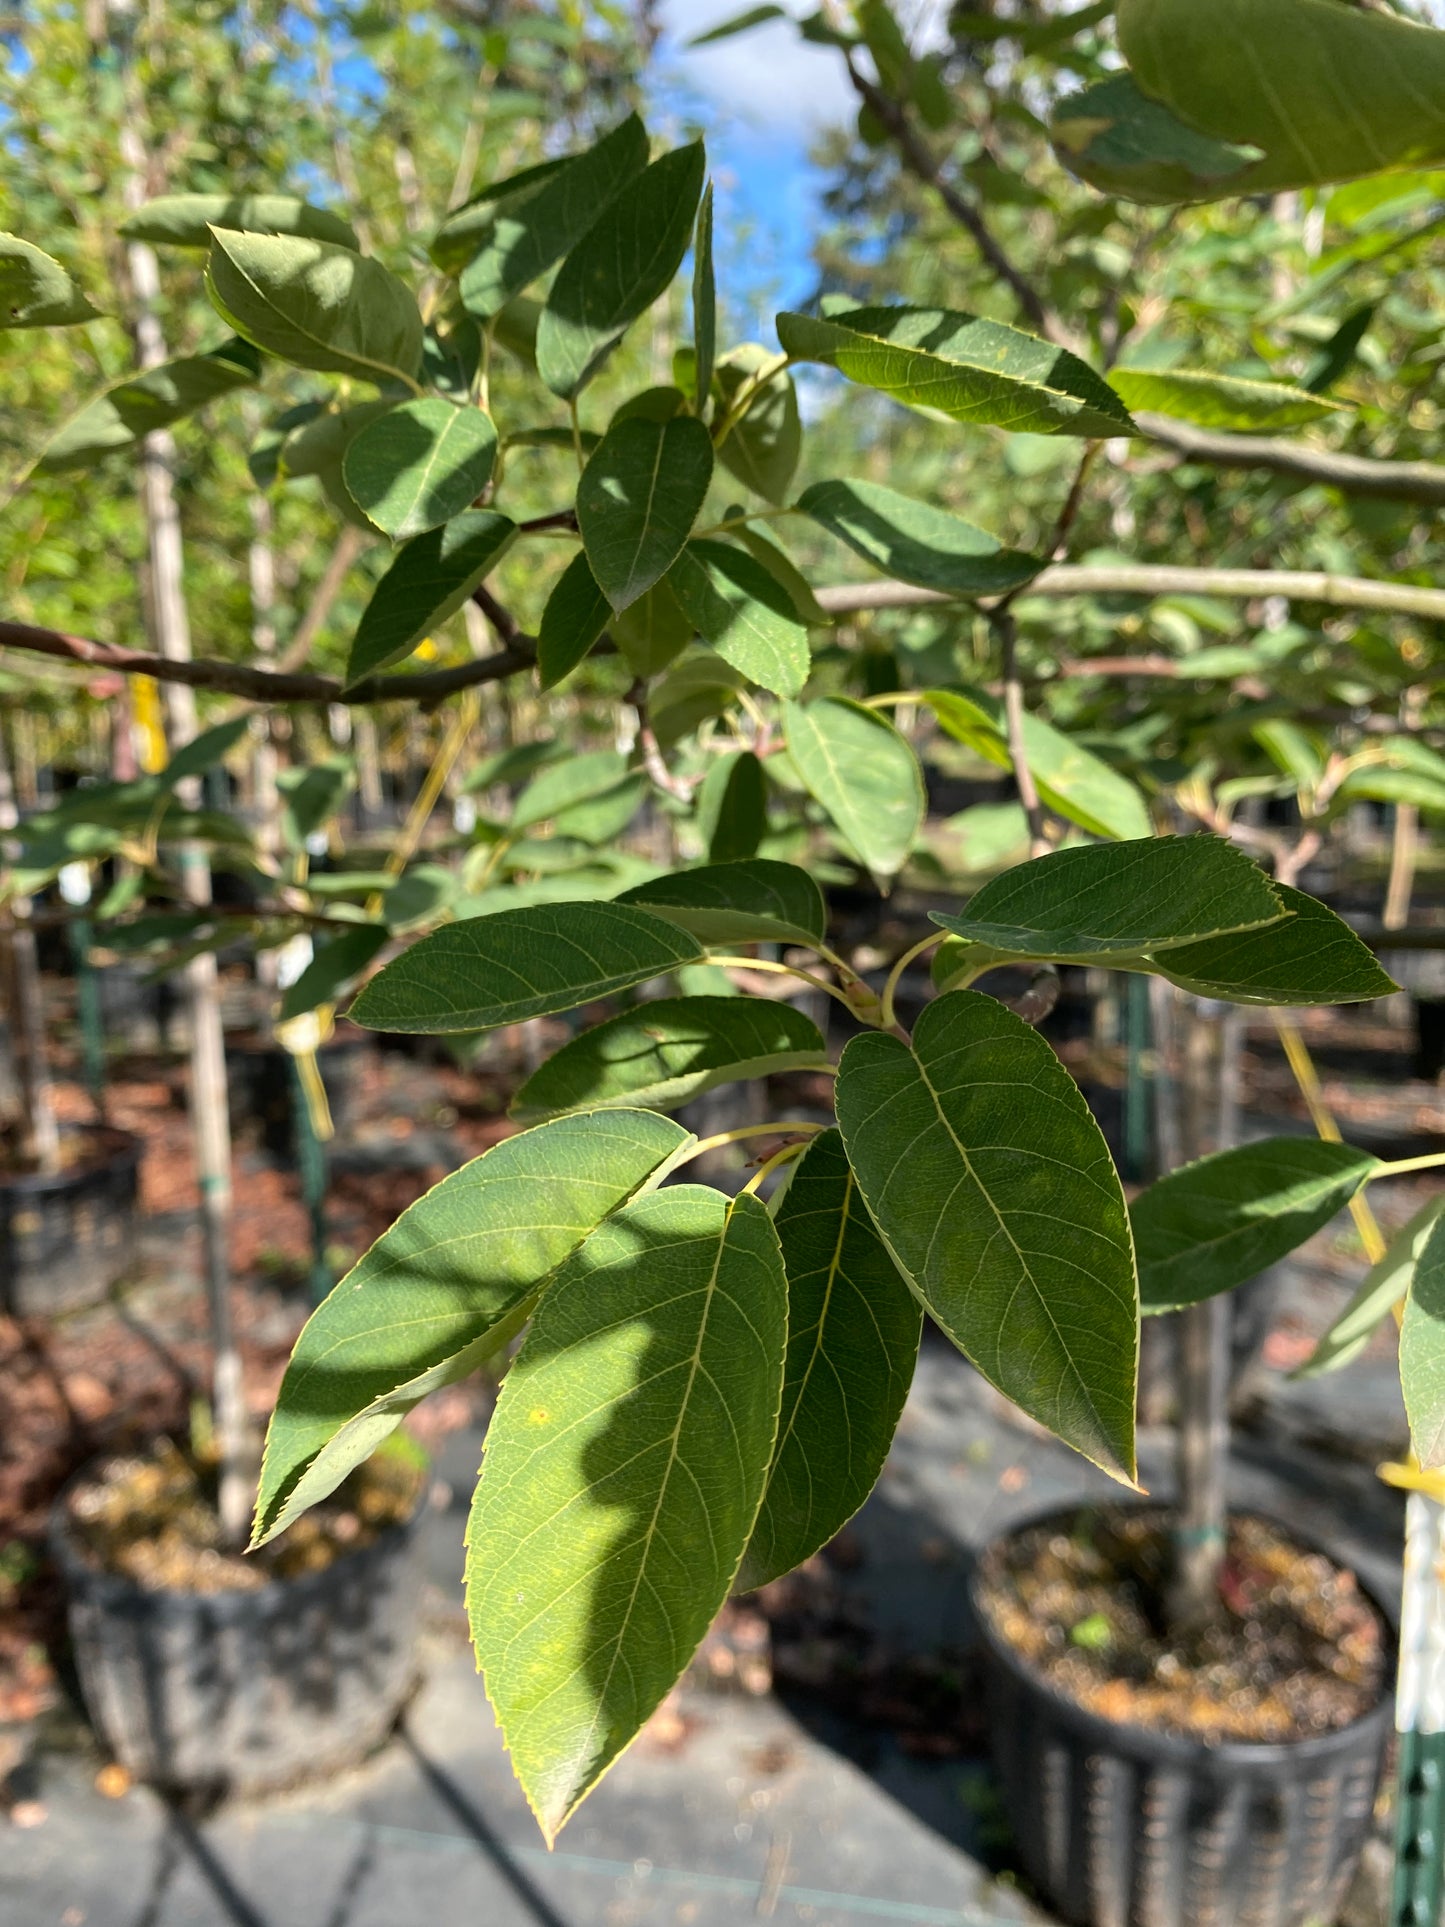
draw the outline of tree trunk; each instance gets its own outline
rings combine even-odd
[[[20,1165],[53,1175],[60,1167],[59,1135],[44,1054],[44,1020],[39,969],[29,898],[15,898],[6,906],[0,926],[0,973],[3,977],[4,1005],[14,1067],[19,1112],[16,1149]],[[3,738],[0,733],[0,842],[19,822],[16,793]]]

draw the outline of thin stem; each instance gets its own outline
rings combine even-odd
[[[777,1169],[800,1156],[807,1148],[806,1143],[800,1142],[787,1145],[764,1161],[755,1175],[742,1188],[743,1194],[756,1195],[764,1182]]]
[[[775,1122],[741,1127],[700,1140],[678,1161],[678,1168],[710,1151],[757,1137],[803,1133],[812,1136],[832,1127],[828,1124],[804,1121],[791,1121],[781,1124]]]
[[[579,472],[585,467],[585,457],[582,440],[582,434],[577,401],[575,397],[569,401],[569,416],[572,434],[574,452]]]
[[[720,967],[788,975],[823,992],[841,1004],[854,1016],[858,1015],[856,1008],[844,992],[817,975],[795,966],[769,960],[737,956],[710,955],[707,961]]]
[[[1415,1172],[1445,1166],[1445,1151],[1379,1165],[1369,1176],[1367,1183],[1378,1179],[1402,1176]]]
[[[1318,1074],[1298,1026],[1290,1019],[1276,1011],[1270,1014],[1290,1067],[1319,1137],[1332,1142],[1342,1142],[1342,1134],[1328,1106]],[[1351,1199],[1349,1208],[1368,1260],[1373,1265],[1386,1255],[1387,1243],[1372,1209],[1360,1191]]]
[[[787,353],[781,353],[759,366],[753,375],[741,384],[729,409],[712,431],[714,447],[721,447],[733,429],[741,421],[764,386],[792,364],[792,359]]]
[[[896,1023],[895,1006],[897,993],[903,977],[911,963],[926,952],[944,941],[947,933],[940,929],[931,934],[904,952],[893,966],[886,981],[882,995],[881,1023],[885,1030],[893,1029]]]
[[[1031,857],[1046,853],[1048,846],[1044,833],[1043,811],[1034,777],[1028,761],[1024,734],[1025,718],[1022,685],[1018,672],[1016,656],[1016,628],[1011,614],[1003,614],[992,618],[1002,645],[1002,659],[1006,737],[1019,798],[1027,820]]]

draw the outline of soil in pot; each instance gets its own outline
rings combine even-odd
[[[1276,1522],[1246,1514],[1231,1518],[1218,1613],[1211,1622],[1187,1634],[1170,1634],[1163,1605],[1170,1564],[1169,1517],[1163,1510],[1083,1510],[1072,1523],[1051,1519],[994,1545],[981,1566],[975,1599],[995,1632],[1053,1690],[1102,1719],[1203,1741],[1273,1743],[1301,1740],[1346,1728],[1376,1707],[1387,1684],[1393,1644],[1383,1617],[1347,1569],[1295,1540]]]

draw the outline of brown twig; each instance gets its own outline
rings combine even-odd
[[[1349,495],[1408,502],[1430,507],[1445,507],[1445,465],[1376,459],[1312,448],[1292,440],[1214,433],[1147,412],[1135,416],[1136,423],[1155,441],[1190,461],[1224,468],[1264,470],[1304,482],[1334,487]]]

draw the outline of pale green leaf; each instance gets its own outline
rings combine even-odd
[[[750,1195],[732,1201],[697,1185],[676,1185],[627,1206],[587,1240],[544,1295],[527,1340],[507,1376],[489,1432],[466,1542],[468,1610],[479,1663],[516,1773],[549,1842],[679,1679],[730,1589],[756,1518],[776,1432],[787,1331],[786,1284],[777,1236],[764,1208]]]
[[[1334,911],[1291,886],[1276,884],[1274,888],[1288,919],[1264,928],[1175,947],[1159,957],[1156,967],[1161,975],[1192,993],[1231,1002],[1275,1006],[1320,1006],[1366,1001],[1393,993],[1398,988],[1365,944]]]
[[[1066,962],[1108,962],[1126,957],[1159,956],[1203,938],[1275,923],[1286,913],[1268,879],[1245,854],[1216,836],[1164,837],[1059,851],[1017,867],[983,886],[960,914],[932,913],[932,920],[947,931],[1000,955]]]
[[[467,1374],[515,1333],[543,1282],[608,1214],[660,1177],[692,1140],[679,1126],[646,1112],[617,1110],[566,1119],[506,1140],[446,1178],[400,1216],[312,1315],[294,1348],[271,1419],[256,1511],[255,1543],[262,1543],[338,1485],[427,1393]]]
[[[771,503],[784,504],[801,455],[802,427],[795,385],[788,371],[780,369],[753,390],[744,413],[718,448],[718,459],[738,480]],[[719,360],[714,374],[721,412],[726,413],[765,364],[777,358],[760,343],[745,343],[728,351]]]
[[[755,1588],[794,1569],[833,1539],[866,1499],[883,1468],[912,1379],[921,1338],[921,1310],[873,1228],[836,1130],[814,1139],[793,1172],[775,1218],[788,1280],[789,1335],[779,1433],[764,1499],[739,1578],[739,1590]]]
[[[1438,1221],[1427,1237],[1415,1264],[1400,1332],[1399,1349],[1401,1383],[1415,1454],[1424,1470],[1436,1469],[1445,1463],[1445,1229]]]
[[[569,837],[596,846],[611,845],[628,827],[652,788],[646,773],[638,772],[610,789],[573,804],[558,813],[553,820],[554,836]]]
[[[399,380],[410,385],[420,367],[423,345],[423,322],[411,291],[378,262],[339,245],[301,237],[257,235],[216,228],[207,260],[206,283],[212,302],[236,332],[256,346],[302,368],[347,375],[382,385]]]
[[[721,541],[698,539],[687,543],[671,570],[667,581],[682,610],[705,641],[754,683],[784,698],[798,695],[806,683],[810,667],[808,633],[787,590],[750,554]]]
[[[624,185],[638,176],[646,165],[649,143],[641,120],[634,113],[588,151],[557,163],[550,163],[493,186],[447,219],[432,244],[432,258],[450,272],[460,266],[459,289],[466,310],[489,321],[516,295],[544,273],[584,237]]]
[[[398,404],[368,422],[347,444],[341,469],[347,490],[371,521],[394,541],[401,542],[440,526],[468,509],[490,481],[497,447],[497,432],[490,418],[481,408],[460,405],[438,398],[423,398]]]
[[[91,465],[104,454],[134,445],[150,432],[170,426],[221,397],[256,384],[260,371],[260,358],[248,343],[233,339],[202,355],[168,361],[116,384],[71,416],[48,442],[35,464],[41,473]]]
[[[417,942],[373,978],[351,1009],[351,1019],[371,1029],[424,1034],[482,1030],[571,1009],[703,958],[701,946],[674,925],[637,909],[599,902],[572,902],[504,912],[451,923]]]
[[[510,1114],[523,1123],[578,1110],[623,1104],[668,1111],[721,1084],[763,1077],[784,1070],[815,1069],[828,1063],[822,1037],[813,1022],[788,1005],[763,998],[693,997],[646,1001],[591,1029],[557,1051],[527,1080],[513,1101]]]
[[[1125,407],[1105,381],[1069,352],[998,322],[940,309],[878,307],[853,310],[820,319],[785,313],[777,318],[782,346],[796,359],[835,365],[850,379],[912,406],[929,408],[956,421],[995,425],[1024,432],[1102,437],[1129,436],[1137,432]]]
[[[1203,1158],[1157,1179],[1132,1202],[1131,1215],[1138,1258],[1141,1300],[1145,1313],[1168,1312],[1236,1288],[1297,1249],[1347,1204],[1378,1163],[1374,1157],[1350,1146],[1313,1137],[1264,1139]]]
[[[1354,1297],[1329,1328],[1311,1356],[1293,1375],[1306,1380],[1344,1367],[1365,1350],[1380,1323],[1406,1298],[1421,1253],[1445,1214],[1445,1193],[1425,1204],[1392,1239],[1384,1254],[1371,1268]]]
[[[1068,169],[1103,192],[1145,203],[1163,204],[1218,199],[1239,191],[1237,183],[1261,155],[1258,147],[1221,141],[1200,132],[1142,91],[1131,72],[1119,72],[1058,102],[1050,131],[1060,159]]]
[[[253,234],[305,237],[358,251],[361,245],[352,227],[341,217],[288,194],[177,193],[151,198],[121,223],[118,231],[126,240],[204,250],[210,248],[212,227]]]
[[[1085,1456],[1126,1480],[1133,1477],[1138,1298],[1127,1210],[1107,1146],[1079,1090],[1044,1039],[1000,1003],[975,991],[944,995],[923,1010],[910,1047],[878,1032],[853,1039],[843,1054],[837,1088],[838,1118],[859,1188],[894,1260],[939,1325],[994,1385]]]
[[[1152,828],[1148,807],[1137,786],[1113,767],[1036,714],[1026,711],[1023,720],[1023,751],[1041,799],[1049,809],[1096,836],[1128,841],[1148,837]],[[1013,766],[1001,705],[988,698],[952,690],[931,689],[922,693],[945,732],[998,767],[1012,772]]]
[[[1041,559],[1004,548],[995,537],[957,516],[877,483],[860,480],[832,480],[814,484],[799,497],[796,508],[890,577],[947,594],[968,597],[1001,595],[1030,581],[1044,567]]]
[[[679,605],[668,580],[664,577],[610,624],[610,631],[626,664],[636,678],[649,679],[665,670],[686,646],[693,634],[693,626]]]
[[[356,630],[347,670],[348,687],[409,657],[423,639],[458,610],[501,559],[516,536],[516,525],[507,517],[491,510],[472,510],[405,543],[378,584]]]
[[[98,313],[59,263],[37,246],[15,235],[0,232],[0,331],[72,325],[98,318]]]
[[[817,884],[809,873],[791,864],[755,858],[717,863],[654,878],[623,893],[618,902],[635,905],[672,922],[712,946],[758,941],[778,941],[817,945],[826,931],[826,910]]]
[[[563,399],[573,399],[618,344],[627,328],[669,287],[688,249],[706,167],[700,141],[664,154],[619,191],[593,226],[565,258],[551,289],[537,330],[537,366],[544,383]]]
[[[588,461],[577,487],[577,515],[591,572],[614,610],[625,611],[666,574],[681,552],[707,494],[713,467],[712,445],[706,429],[695,416],[679,416],[663,422],[634,417],[612,426]]]
[[[514,833],[556,817],[577,805],[614,790],[628,774],[627,757],[615,750],[590,751],[553,764],[534,776],[518,797],[513,810],[510,827]]]
[[[1301,388],[1283,384],[1180,369],[1117,369],[1111,371],[1110,382],[1132,412],[1146,411],[1220,430],[1259,432],[1289,429],[1320,419],[1342,406]]]
[[[861,705],[837,699],[827,699],[805,706],[788,704],[783,712],[787,747],[801,781],[868,869],[878,877],[891,877],[901,868],[917,839],[926,812],[922,775],[911,747],[884,717]]]
[[[573,558],[549,595],[539,624],[537,652],[539,679],[544,690],[555,688],[585,659],[607,628],[612,610],[596,581],[585,554],[580,553]]]

